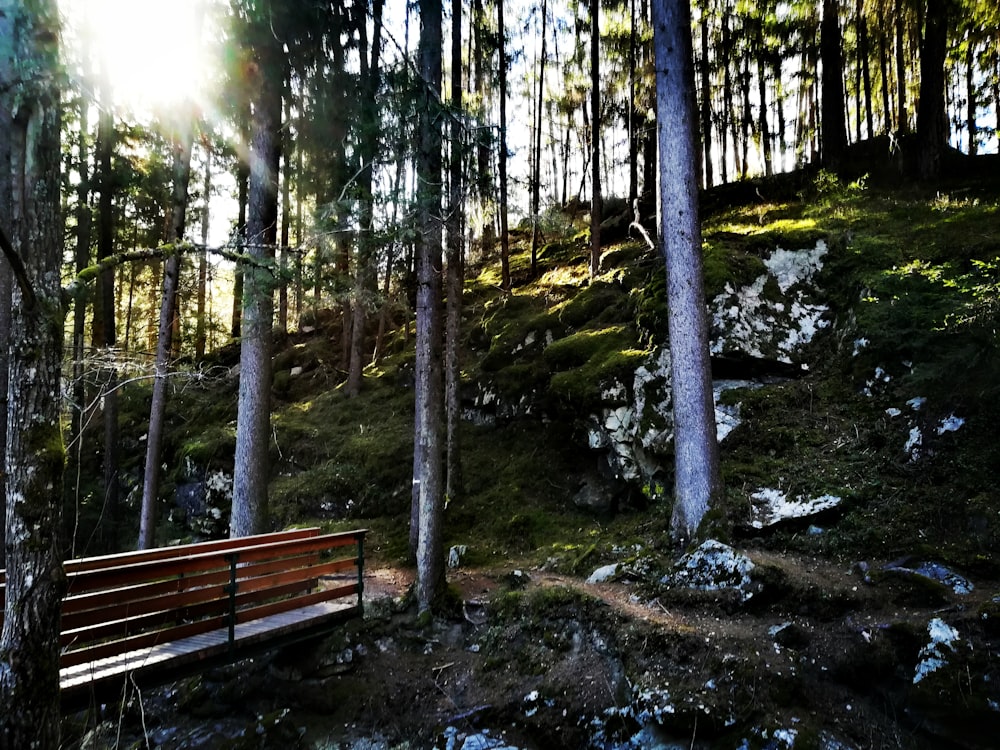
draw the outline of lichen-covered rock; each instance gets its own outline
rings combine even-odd
[[[974,590],[974,586],[970,581],[954,571],[939,563],[931,561],[914,561],[905,559],[900,560],[889,563],[883,567],[884,571],[903,576],[916,577],[939,583],[951,590],[955,595],[968,595]]]
[[[674,570],[661,579],[662,584],[686,587],[701,591],[730,590],[736,591],[744,602],[750,599],[755,593],[750,574],[754,569],[754,563],[746,556],[738,552],[731,547],[715,540],[706,540],[694,551],[682,557],[678,562]]]
[[[984,637],[979,623],[972,619],[950,623],[938,616],[928,621],[926,641],[920,648],[908,693],[907,712],[932,734],[946,739],[950,746],[973,747],[991,747],[995,745],[997,728],[1000,724],[1000,677],[993,654],[995,643]]]
[[[939,618],[933,618],[928,625],[929,641],[921,650],[918,656],[919,659],[913,679],[913,684],[917,684],[930,675],[946,665],[950,656],[956,652],[956,645],[960,640],[958,631]]]
[[[750,494],[751,507],[750,524],[753,528],[762,529],[776,525],[784,521],[809,518],[838,507],[842,501],[842,497],[826,494],[816,497],[801,495],[790,498],[780,490],[769,488],[762,488]]]
[[[175,508],[171,510],[171,519],[181,523],[193,533],[206,538],[217,538],[225,536],[228,531],[228,516],[232,501],[233,478],[231,474],[218,469],[202,470],[187,459],[183,474],[187,481],[180,481],[175,492]]]
[[[829,326],[830,321],[825,317],[829,308],[820,301],[817,291],[811,282],[822,266],[822,261],[827,252],[826,241],[820,240],[814,249],[796,250],[777,249],[763,261],[768,271],[746,287],[734,288],[730,283],[711,303],[711,350],[713,354],[732,353],[736,352],[753,357],[792,363],[797,360],[803,347],[810,342],[818,331]]]

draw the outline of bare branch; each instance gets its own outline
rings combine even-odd
[[[26,308],[33,309],[37,304],[37,299],[22,259],[10,242],[2,227],[0,227],[0,248],[8,261],[22,294]]]
[[[255,267],[274,272],[274,268],[254,257],[238,251],[229,246],[206,247],[189,243],[167,244],[154,248],[146,248],[123,252],[108,256],[99,262],[81,270],[77,275],[63,290],[64,299],[77,300],[85,288],[105,270],[117,267],[126,263],[153,260],[164,260],[174,255],[191,253],[203,250],[207,252],[244,265]],[[243,248],[250,247],[244,243]]]

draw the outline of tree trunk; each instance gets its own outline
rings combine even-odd
[[[149,422],[138,543],[138,549],[149,549],[155,546],[156,507],[159,493],[162,439],[166,410],[168,369],[171,358],[178,285],[181,268],[181,254],[178,248],[164,263],[163,291],[159,319],[159,324]],[[176,125],[173,148],[173,186],[171,200],[171,225],[169,241],[176,244],[182,243],[185,231],[194,129],[194,111],[189,108],[188,112],[181,114]]]
[[[971,32],[967,37],[966,60],[966,76],[967,126],[969,134],[969,147],[968,152],[970,156],[975,156],[978,151],[978,136],[976,115],[977,111],[977,96],[975,82],[975,44]],[[999,117],[1000,113],[996,113]]]
[[[857,9],[858,40],[859,56],[861,60],[863,86],[864,84],[865,114],[867,126],[867,136],[869,140],[874,139],[874,125],[872,95],[872,85],[870,63],[870,46],[867,22],[863,14],[863,0],[858,0]]]
[[[862,141],[862,70],[863,62],[861,54],[860,46],[857,42],[857,37],[858,31],[856,22],[855,29],[856,41],[854,51],[855,55],[854,78],[854,94],[855,134],[854,143]],[[847,80],[848,72],[845,68],[844,74],[845,82],[845,91],[848,85]],[[849,103],[845,101],[845,108],[849,109]],[[849,120],[850,113],[847,110],[847,116]]]
[[[909,132],[906,89],[907,84],[906,73],[905,28],[904,0],[896,0],[895,9],[895,39],[897,98],[897,132],[902,133]]]
[[[249,191],[250,165],[249,157],[243,155],[249,153],[250,148],[249,137],[246,126],[241,129],[243,133],[243,143],[246,148],[239,150],[237,173],[238,205],[238,214],[236,231],[237,235],[237,250],[240,255],[246,252],[247,236],[247,210]],[[244,265],[243,261],[237,261],[234,271],[234,281],[233,304],[231,323],[231,336],[237,340],[241,334],[244,299]]]
[[[704,157],[704,184],[706,188],[712,187],[714,183],[714,169],[712,161],[712,129],[714,125],[712,116],[711,95],[711,62],[709,46],[708,2],[704,1],[702,6],[700,27],[701,39],[701,118],[702,142]]]
[[[892,111],[890,99],[890,89],[887,42],[886,35],[882,30],[879,34],[879,69],[881,80],[881,90],[883,114],[883,132],[888,133],[892,131]]]
[[[823,13],[820,40],[820,51],[822,66],[822,143],[821,148],[823,164],[829,169],[835,171],[840,168],[847,146],[847,132],[844,102],[842,47],[839,14],[839,0],[823,0]]]
[[[256,62],[258,74],[252,82],[252,130],[247,229],[249,262],[244,269],[244,291],[233,498],[230,531],[232,537],[247,536],[266,530],[268,511],[268,497],[270,421],[272,298],[274,279],[272,270],[277,232],[278,194],[277,176],[280,163],[283,65],[282,42],[273,35],[269,22],[258,22],[253,25],[251,51]]]
[[[758,70],[759,122],[759,130],[765,171],[765,175],[769,177],[773,175],[773,160],[771,132],[768,119],[766,72],[768,66],[763,34],[763,21],[759,29],[757,66]]]
[[[98,295],[95,301],[95,331],[94,346],[103,350],[105,362],[100,375],[104,390],[103,401],[104,451],[103,465],[104,493],[104,524],[108,530],[106,548],[116,549],[119,496],[119,418],[116,355],[115,269],[109,265],[98,276]],[[115,180],[112,168],[115,136],[108,71],[103,69],[101,84],[102,105],[98,127],[97,156],[101,187],[98,208],[98,238],[97,257],[99,261],[111,256],[114,251],[114,206]]]
[[[282,163],[284,168],[281,178],[281,219],[278,266],[279,270],[278,287],[278,303],[277,326],[279,332],[284,336],[288,331],[288,258],[290,251],[289,242],[291,219],[291,180],[292,172],[290,159],[292,154],[290,125],[291,119],[290,81],[285,80],[285,126],[281,132],[283,144],[283,154]]]
[[[207,339],[207,320],[206,315],[208,264],[208,256],[207,249],[211,216],[210,209],[210,202],[212,191],[212,150],[210,141],[206,137],[204,141],[205,149],[205,162],[203,175],[204,187],[203,205],[201,219],[201,241],[202,247],[197,251],[198,269],[196,308],[195,354],[197,362],[201,362],[205,355]]]
[[[60,207],[60,70],[56,3],[52,0],[36,0],[27,9],[23,3],[0,0],[0,97],[6,100],[13,117],[11,129],[3,134],[10,144],[12,231],[0,239],[8,263],[20,262],[13,296],[9,351],[9,430],[6,443],[6,578],[5,615],[0,642],[0,743],[1,750],[56,750],[60,747],[59,646],[61,598],[66,585],[60,558],[60,542],[64,449],[60,426],[60,404],[63,321],[60,281],[63,235]],[[6,61],[14,59],[18,65],[8,67]],[[6,98],[16,91],[16,103]]]
[[[501,263],[501,284],[504,291],[510,291],[511,285],[509,258],[508,215],[507,158],[507,76],[508,60],[506,48],[504,17],[504,4],[502,0],[497,3],[499,50],[499,86],[500,90],[499,159],[500,201],[499,211],[500,217]]]
[[[447,286],[445,370],[446,456],[445,497],[449,502],[457,499],[462,493],[462,481],[459,428],[460,424],[460,376],[459,351],[463,285],[464,277],[462,215],[463,211],[462,124],[457,114],[462,111],[462,96],[461,75],[462,65],[461,34],[462,0],[452,0],[451,99],[452,114],[450,138],[450,190],[447,229]],[[536,148],[536,181],[540,176],[537,170],[541,153],[540,127],[542,123],[539,115]],[[533,186],[534,207],[537,233],[538,188],[537,181]],[[544,17],[546,6],[543,0],[543,36],[540,80],[544,73]],[[540,81],[538,104],[540,113],[542,86]],[[532,256],[534,274],[534,252]]]
[[[786,119],[784,115],[784,108],[785,96],[782,86],[775,86],[775,94],[774,115],[777,121],[779,153],[778,158],[778,171],[785,171],[785,158],[787,150]],[[780,52],[772,52],[770,60],[775,81],[781,81],[783,57]]]
[[[495,212],[492,199],[491,139],[487,136],[489,120],[487,72],[491,69],[491,55],[487,49],[485,28],[486,22],[482,0],[473,0],[473,29],[475,56],[474,63],[474,87],[481,106],[478,115],[479,134],[476,139],[477,177],[476,187],[478,195],[480,214],[480,220],[482,224],[481,253],[483,258],[492,258],[495,246]]]
[[[917,117],[917,165],[920,178],[924,180],[934,180],[940,175],[940,160],[948,139],[947,118],[945,104],[945,65],[947,49],[950,0],[927,0],[924,35],[921,43],[920,66],[920,90]]]
[[[303,175],[303,155],[304,149],[300,143],[295,147],[296,159],[296,217],[295,221],[296,231],[296,251],[294,257],[294,308],[295,328],[299,328],[301,319],[304,293],[303,275],[304,237],[303,207],[305,195],[305,181]],[[297,120],[297,136],[301,132],[303,115],[300,107]]]
[[[590,278],[596,277],[600,271],[602,203],[601,178],[601,137],[600,60],[600,0],[590,0],[590,70],[591,82],[590,101],[591,123],[591,182],[592,186],[590,228]]]
[[[808,126],[806,130],[809,150],[808,162],[814,163],[818,162],[820,153],[819,148],[819,123],[821,119],[819,113],[820,107],[819,102],[820,88],[817,82],[819,75],[819,66],[820,50],[818,44],[812,43],[809,49],[810,68],[814,72],[808,93]]]
[[[675,496],[671,528],[676,541],[683,542],[695,536],[702,518],[721,490],[709,353],[707,316],[703,285],[696,165],[697,156],[694,133],[694,77],[690,31],[690,8],[688,0],[653,0],[654,45],[656,52],[656,83],[660,162],[661,236],[665,251],[675,438]]]
[[[994,113],[996,113],[994,128],[994,135],[1000,142],[1000,55],[998,55],[995,64],[996,68],[994,74],[992,88]]]
[[[534,129],[533,158],[534,171],[531,184],[531,203],[532,231],[530,255],[531,269],[531,278],[535,279],[537,275],[537,254],[539,238],[539,224],[542,140],[544,81],[546,62],[547,9],[547,0],[542,0],[541,11],[542,15],[541,46],[539,61],[539,66],[535,125]],[[456,61],[460,64],[460,56],[453,59],[453,66]],[[460,107],[460,101],[453,106]]]
[[[752,107],[750,97],[751,84],[750,61],[748,56],[743,57],[743,68],[740,75],[740,87],[743,99],[742,110],[742,115],[739,119],[740,125],[740,144],[741,162],[740,169],[741,179],[747,179],[749,175],[749,154],[753,123]]]
[[[728,3],[722,12],[722,46],[720,50],[721,64],[723,68],[723,111],[720,126],[720,138],[722,142],[723,153],[722,164],[722,183],[728,183],[728,134],[733,118],[733,91],[731,66],[732,34],[729,24],[731,9]],[[734,153],[737,148],[737,140],[734,129],[732,143]],[[738,158],[734,154],[734,162],[738,162]]]
[[[417,170],[420,187],[418,213],[420,232],[417,260],[418,287],[417,291],[415,452],[413,484],[418,499],[417,598],[419,612],[429,611],[443,591],[445,583],[442,534],[443,498],[443,447],[442,442],[443,398],[441,330],[441,268],[442,244],[440,207],[441,197],[442,137],[437,103],[440,99],[442,67],[442,0],[419,0],[421,27],[419,49],[419,66],[422,86],[419,106],[420,130]]]
[[[353,323],[348,376],[344,391],[351,396],[358,395],[361,388],[364,362],[366,325],[370,306],[369,301],[374,295],[376,283],[376,242],[374,236],[374,213],[373,180],[374,161],[378,154],[378,110],[377,99],[380,82],[380,62],[383,0],[374,0],[372,7],[374,30],[369,61],[367,38],[367,18],[359,26],[359,35],[362,41],[361,49],[364,101],[362,105],[363,131],[361,155],[364,167],[359,176],[360,207],[358,248],[353,299]]]
[[[629,183],[628,208],[632,221],[638,220],[636,208],[639,194],[638,181],[639,128],[640,117],[636,103],[638,68],[638,36],[636,24],[636,9],[635,0],[630,0],[629,17],[628,82],[629,98],[627,104],[628,132],[628,143],[629,153],[628,157]]]
[[[8,394],[10,349],[8,344],[11,332],[11,315],[12,273],[10,263],[0,258],[0,568],[6,567],[6,484],[5,472],[8,416]],[[0,13],[0,133],[13,133],[13,115],[2,86],[11,80],[14,68],[13,43],[14,37],[13,18],[5,13]],[[0,232],[8,232],[13,225],[12,204],[11,137],[2,137],[0,141]],[[83,397],[79,396],[76,403],[82,405]],[[77,315],[83,326],[84,315]],[[6,6],[0,1],[0,8],[7,10]],[[85,142],[81,136],[81,145]],[[82,379],[77,381],[82,386]]]
[[[162,262],[154,260],[149,263],[149,267],[151,271],[151,281],[148,290],[149,294],[148,303],[149,310],[157,309],[158,304],[162,301],[162,293],[158,295],[157,292],[161,285]],[[146,322],[146,351],[151,351],[155,352],[158,339],[158,319],[151,315]]]
[[[79,134],[77,167],[80,178],[77,187],[75,268],[78,275],[90,264],[90,252],[92,217],[90,208],[89,123],[90,97],[82,92],[79,110]],[[84,411],[87,395],[84,374],[86,319],[87,307],[86,296],[81,295],[74,302],[72,353],[72,397],[69,445],[73,448],[74,455],[71,462],[80,468],[82,458]],[[5,364],[0,363],[0,385],[3,402],[0,418],[4,421],[0,445],[5,444],[6,398],[6,379]],[[6,315],[10,314],[10,299],[9,276],[5,276],[8,283],[6,289],[0,288],[0,314],[6,302]],[[9,334],[9,316],[5,328],[0,320],[0,341],[7,341]],[[0,132],[9,132],[9,120],[0,113]],[[5,141],[1,148],[7,148],[6,168],[0,167],[9,179],[9,144]],[[0,194],[0,205],[9,206],[9,189],[5,198]],[[74,533],[69,540],[71,550],[75,549],[76,539]],[[0,264],[0,274],[6,274],[6,264]],[[0,225],[9,226],[9,221],[0,218]],[[80,489],[78,485],[71,491],[77,494]],[[4,161],[0,155],[0,165]]]

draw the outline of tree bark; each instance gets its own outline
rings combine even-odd
[[[752,132],[753,122],[752,107],[750,97],[751,84],[750,61],[749,56],[744,56],[742,62],[743,68],[740,74],[740,88],[743,100],[742,107],[742,115],[739,119],[740,125],[740,177],[745,180],[749,177],[749,160],[750,140]]]
[[[240,254],[245,253],[247,237],[247,210],[249,198],[250,163],[249,159],[250,145],[249,123],[243,122],[241,129],[241,137],[244,148],[239,149],[238,164],[237,168],[238,214],[236,232],[237,249]],[[244,265],[242,261],[238,261],[234,270],[234,280],[233,307],[231,321],[231,336],[235,339],[239,338],[241,334],[244,299]],[[249,115],[244,110],[243,119]]]
[[[765,176],[769,177],[773,175],[773,161],[771,132],[768,117],[766,74],[767,70],[767,59],[763,31],[763,21],[761,19],[759,28],[757,65],[758,69],[759,127],[760,141],[762,145],[763,160],[765,171]]]
[[[863,0],[858,0],[857,9],[857,28],[859,54],[862,66],[862,77],[864,89],[866,128],[868,140],[874,139],[874,126],[870,56],[870,45],[868,29],[868,25],[863,13]]]
[[[38,0],[30,4],[0,0],[0,60],[17,59],[17,73],[1,62],[0,96],[6,101],[14,119],[4,137],[10,143],[12,235],[0,237],[7,263],[20,261],[12,299],[12,317],[9,343],[9,430],[6,443],[6,581],[5,614],[0,643],[0,749],[56,750],[60,744],[59,660],[60,609],[65,580],[60,558],[60,541],[64,452],[60,424],[60,395],[64,312],[60,287],[63,235],[60,207],[60,82],[58,11],[54,0]],[[8,75],[19,75],[14,86]]]
[[[502,0],[497,2],[499,46],[499,83],[500,93],[499,156],[500,204],[499,208],[501,252],[501,284],[504,291],[510,291],[511,287],[509,256],[508,212],[507,161],[507,80],[508,56],[507,58],[504,18],[504,4]]]
[[[638,49],[636,8],[635,0],[630,0],[629,14],[630,18],[628,60],[628,77],[629,99],[627,104],[629,163],[629,189],[628,204],[631,220],[636,222],[639,218],[636,209],[639,194],[638,181],[639,128],[640,116],[636,102],[637,92],[638,62]]]
[[[722,143],[722,158],[721,162],[722,180],[724,184],[728,182],[728,134],[733,117],[733,94],[731,66],[732,34],[729,24],[731,9],[727,0],[726,6],[722,10],[722,44],[719,53],[721,58],[720,63],[723,69],[723,106],[720,124],[720,139]],[[733,150],[736,151],[736,138],[733,137]]]
[[[303,262],[305,241],[304,234],[303,209],[305,193],[305,180],[303,174],[304,157],[302,144],[298,143],[295,148],[296,158],[296,216],[295,220],[296,234],[296,251],[294,257],[294,310],[295,326],[297,330],[301,320],[304,293],[303,280]],[[296,121],[296,137],[301,139],[303,116],[302,107],[300,103]]]
[[[712,129],[714,125],[712,116],[711,95],[711,67],[709,43],[708,2],[703,2],[700,23],[701,45],[701,116],[702,144],[704,156],[704,184],[706,188],[714,186],[714,167],[712,161]]]
[[[450,502],[456,500],[462,492],[462,479],[459,430],[460,422],[460,380],[459,351],[464,271],[462,217],[463,213],[462,188],[463,163],[462,123],[457,115],[462,109],[462,95],[461,76],[462,65],[461,34],[462,0],[452,0],[451,99],[452,113],[450,139],[450,190],[447,229],[447,266],[445,378],[446,447],[445,498]],[[540,75],[544,75],[544,19],[543,22],[542,62]],[[536,143],[536,171],[540,155],[540,135]],[[537,230],[537,182],[533,187]],[[539,108],[541,105],[541,82],[539,88]],[[540,129],[541,119],[539,115],[538,124]]]
[[[207,298],[208,256],[207,249],[211,216],[210,203],[212,192],[212,149],[210,140],[206,137],[203,142],[205,146],[205,162],[203,176],[204,193],[201,217],[201,241],[202,247],[197,251],[198,265],[197,295],[196,302],[195,358],[199,363],[205,356],[207,340]]]
[[[181,268],[181,252],[176,248],[174,253],[165,261],[159,323],[149,421],[138,544],[138,549],[149,549],[155,545],[156,508],[159,492],[163,429],[166,412],[168,370],[171,358],[178,285]],[[171,225],[169,241],[176,244],[182,243],[185,231],[194,131],[194,114],[191,110],[187,118],[179,116],[173,146],[173,186],[171,200]]]
[[[927,0],[924,35],[921,44],[920,67],[920,91],[917,118],[917,165],[920,178],[924,180],[935,180],[940,175],[940,160],[947,142],[948,134],[945,101],[945,63],[947,51],[950,0]]]
[[[442,67],[442,0],[419,0],[421,25],[419,51],[421,84],[419,148],[417,170],[419,184],[418,219],[420,230],[417,260],[416,390],[414,487],[418,502],[417,599],[419,612],[429,611],[443,590],[445,583],[442,533],[443,497],[442,425],[443,417],[443,397],[441,335],[441,280],[442,232],[440,211],[441,199],[442,137],[437,103],[440,99]]]
[[[822,68],[822,103],[821,107],[822,139],[821,151],[824,166],[835,171],[841,167],[847,145],[847,132],[844,99],[842,47],[839,14],[839,0],[823,0],[823,14],[821,26],[820,45]]]
[[[896,67],[897,99],[897,118],[896,129],[900,134],[909,132],[906,89],[907,85],[906,72],[905,27],[904,0],[896,0],[895,7],[895,45]]]
[[[108,530],[105,546],[109,549],[115,549],[117,537],[119,497],[119,419],[116,356],[116,342],[115,271],[113,266],[108,266],[99,274],[94,308],[95,330],[93,345],[103,351],[105,362],[102,367],[104,447],[103,465],[104,493],[104,524]],[[112,166],[115,138],[111,90],[106,61],[101,78],[101,96],[102,106],[98,125],[97,148],[97,166],[100,177],[100,194],[98,206],[97,257],[99,262],[114,253],[114,210],[115,179]]]
[[[967,127],[969,134],[969,155],[974,156],[978,153],[977,110],[977,95],[975,81],[975,43],[970,32],[967,37],[965,80],[966,78]]]
[[[281,131],[282,143],[282,164],[284,168],[281,177],[281,222],[279,248],[280,256],[278,262],[279,273],[277,327],[282,336],[288,333],[288,282],[287,278],[291,219],[291,180],[292,176],[291,159],[292,154],[291,143],[291,111],[290,82],[286,79],[284,86],[285,98],[284,105],[285,111],[284,126]]]
[[[248,255],[253,261],[244,268],[244,291],[234,479],[230,536],[237,537],[261,533],[266,529],[268,510],[271,366],[273,308],[272,295],[274,282],[273,269],[274,249],[277,236],[278,192],[277,176],[280,162],[283,70],[284,63],[281,43],[272,32],[269,22],[254,22],[252,55],[258,67],[252,85],[252,129],[247,229]]]
[[[91,101],[89,96],[82,94],[79,110],[79,134],[77,166],[79,181],[77,188],[75,269],[78,274],[90,264],[90,249],[92,218],[89,202],[91,178],[89,160],[89,112]],[[84,416],[83,411],[86,399],[86,388],[84,376],[85,340],[87,303],[84,295],[74,301],[72,352],[72,394],[70,436],[69,443],[75,450],[75,465],[79,466],[82,453]],[[2,167],[3,159],[0,154],[0,169],[9,180],[9,143],[5,140],[0,149],[7,148],[7,168]],[[0,373],[4,406],[1,417],[6,420],[6,374]],[[0,341],[9,340],[9,317],[5,330],[0,320]],[[0,306],[5,299],[9,316],[9,285],[5,292],[0,288]],[[8,132],[9,124],[5,125],[2,113],[0,113],[0,132]],[[0,205],[9,206],[9,190],[7,198],[0,195]],[[9,222],[0,220],[3,226],[9,226]],[[6,264],[2,264],[2,273],[6,272]],[[69,544],[75,545],[76,540],[72,537]]]
[[[370,302],[375,293],[376,279],[375,261],[377,248],[374,233],[374,209],[373,182],[374,162],[378,153],[378,110],[377,97],[380,84],[380,62],[382,38],[382,0],[374,0],[372,5],[373,35],[369,59],[367,37],[367,18],[363,18],[359,26],[359,35],[362,40],[361,50],[364,97],[362,104],[362,135],[361,158],[364,166],[358,178],[360,199],[358,250],[353,299],[353,323],[348,376],[344,391],[351,396],[357,396],[361,389],[364,363],[366,331]]]
[[[721,490],[709,353],[707,315],[704,297],[696,169],[697,154],[694,130],[694,81],[689,0],[653,0],[653,16],[660,165],[661,233],[666,265],[673,407],[675,428],[675,496],[671,528],[676,541],[687,541],[695,536],[702,518]]]
[[[591,278],[597,277],[600,269],[602,204],[601,177],[600,169],[601,165],[600,151],[601,137],[600,61],[600,0],[590,0],[590,64],[591,86],[590,98],[591,118],[591,179],[590,256],[589,270]]]
[[[878,44],[879,48],[879,69],[881,80],[881,92],[883,115],[883,133],[889,133],[892,129],[892,111],[890,99],[890,88],[888,54],[888,43],[884,29],[880,29]]]
[[[531,203],[532,231],[530,255],[531,269],[531,279],[537,278],[537,254],[539,238],[539,224],[542,141],[544,82],[546,58],[547,16],[548,9],[546,0],[542,0],[541,12],[542,14],[541,47],[539,59],[539,66],[534,134],[533,153],[533,164],[534,168],[531,185]],[[453,55],[453,65],[461,62],[460,54],[456,59]],[[455,106],[460,107],[460,101]]]
[[[473,0],[473,31],[475,56],[474,61],[474,87],[480,103],[478,117],[479,134],[476,139],[476,183],[482,227],[481,248],[482,257],[492,258],[495,247],[495,212],[492,196],[493,182],[491,178],[491,138],[486,135],[489,131],[488,82],[487,75],[491,67],[492,53],[487,49],[486,38],[486,19],[482,0]]]
[[[0,568],[6,567],[6,478],[5,472],[8,416],[9,350],[11,319],[12,272],[9,263],[0,258]],[[0,140],[0,232],[10,232],[13,220],[12,205],[11,139],[3,136]],[[7,6],[0,4],[0,45],[0,85],[10,81],[15,66],[13,41],[14,37],[13,17],[7,14]],[[0,133],[13,133],[13,115],[6,97],[0,88]],[[76,403],[83,404],[82,396]],[[83,326],[83,315],[79,319]]]

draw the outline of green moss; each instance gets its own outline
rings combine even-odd
[[[578,328],[586,324],[607,324],[613,322],[623,322],[631,318],[631,309],[627,292],[620,284],[597,280],[566,302],[556,307],[553,311],[561,322],[569,328]]]
[[[723,292],[727,284],[735,289],[749,284],[766,271],[763,261],[759,255],[731,241],[727,241],[716,238],[707,240],[704,246],[703,272],[706,297],[710,299]]]
[[[226,463],[231,462],[232,456],[235,450],[235,427],[231,425],[216,426],[206,428],[182,444],[177,454],[179,461],[181,465],[189,461],[200,467],[209,467],[221,460]]]
[[[630,342],[626,327],[620,325],[596,330],[584,330],[555,341],[546,348],[544,355],[545,361],[554,369],[558,370],[580,366],[597,357],[602,357],[610,352],[624,348]]]
[[[554,342],[544,352],[545,362],[556,372],[552,375],[550,389],[554,396],[565,403],[587,405],[599,402],[602,388],[612,379],[623,378],[630,380],[633,372],[648,358],[648,352],[637,347],[637,334],[626,326],[613,326],[605,329],[581,331]]]
[[[538,388],[544,388],[548,385],[550,373],[539,357],[527,362],[512,364],[498,371],[492,382],[503,397],[512,400],[516,400]]]

